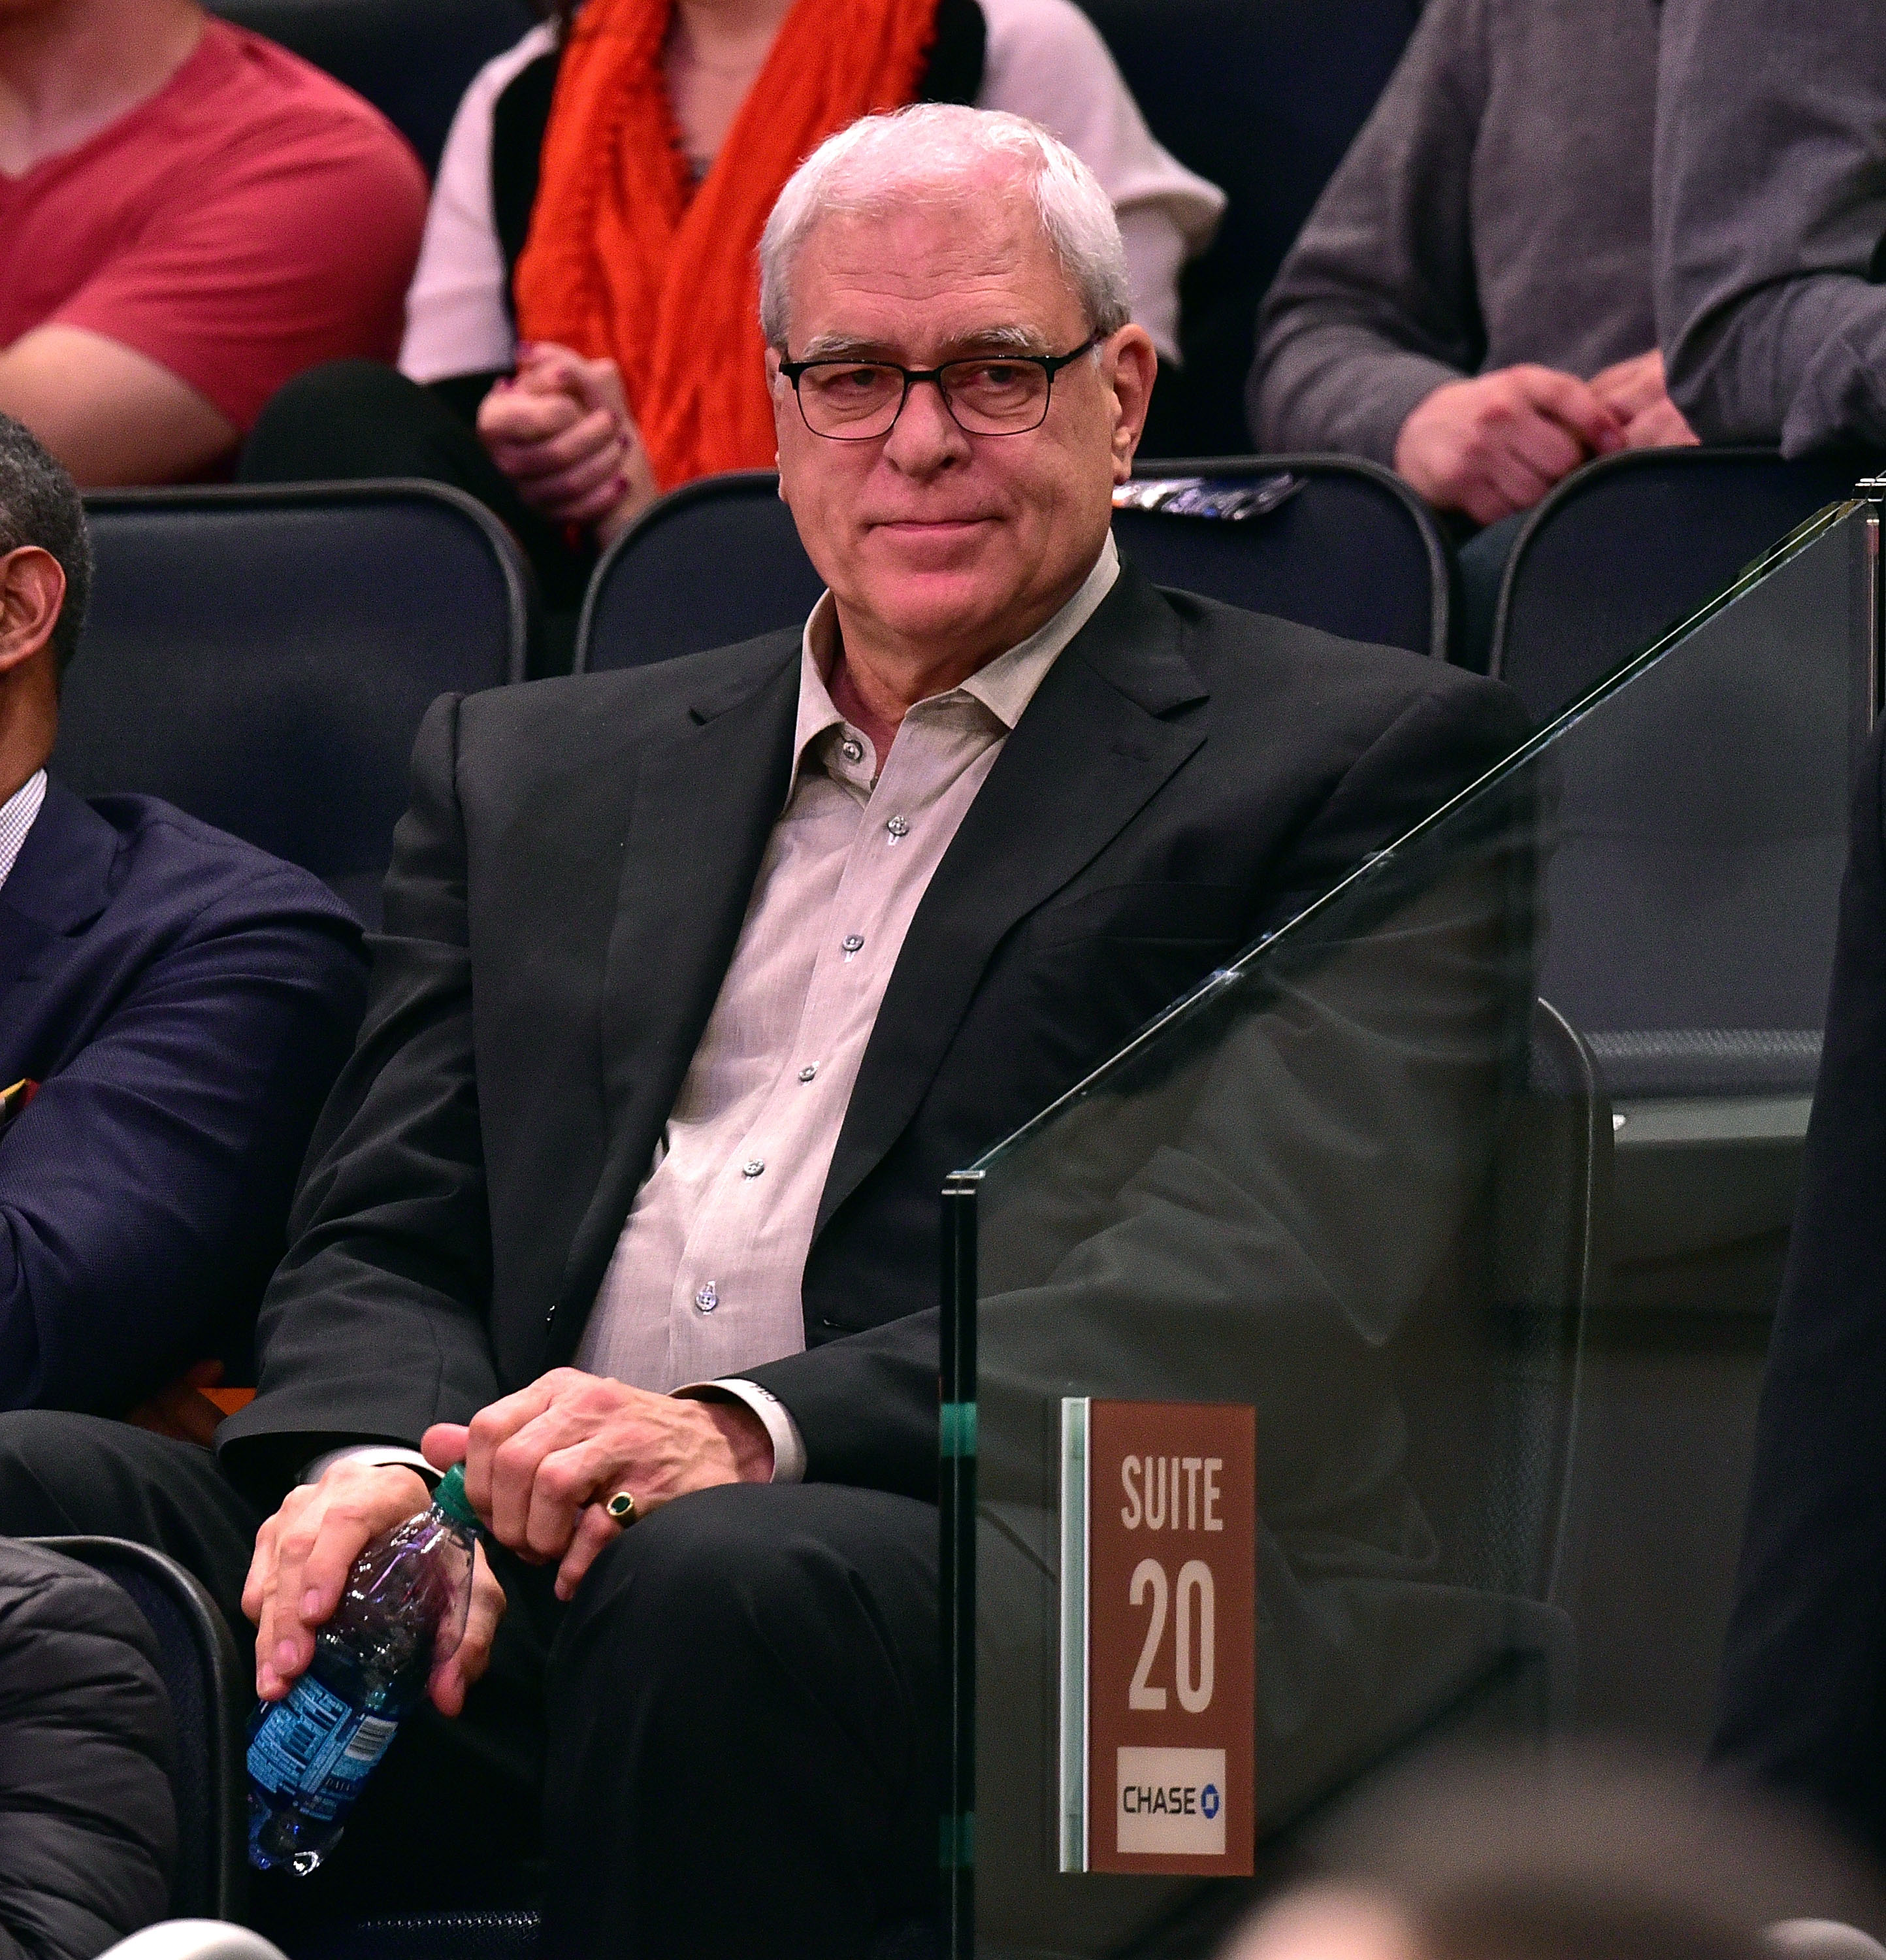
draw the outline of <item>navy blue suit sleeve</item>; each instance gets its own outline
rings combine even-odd
[[[1886,846],[1882,839],[1882,729],[1859,784],[1821,1068],[1807,1141],[1804,1179],[1762,1395],[1751,1502],[1722,1677],[1716,1753],[1771,1782],[1814,1798],[1881,1849],[1886,1849]]]
[[[306,880],[284,870],[221,894],[126,985],[122,999],[100,1030],[0,1137],[0,1407],[53,1407],[121,1413],[221,1344],[239,1344],[283,1242],[287,1209],[308,1138],[326,1093],[346,1055],[364,1001],[364,972],[356,927],[306,902]]]

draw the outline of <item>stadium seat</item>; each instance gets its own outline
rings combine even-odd
[[[170,1910],[177,1919],[239,1919],[246,1891],[245,1810],[240,1751],[249,1704],[246,1681],[226,1624],[205,1589],[180,1565],[162,1553],[125,1540],[100,1536],[51,1536],[32,1541],[92,1568],[123,1589],[148,1622],[159,1643],[161,1677],[171,1704],[177,1739],[173,1781],[178,1819],[178,1862]]]
[[[1153,455],[1236,454],[1248,443],[1242,405],[1258,304],[1303,221],[1391,73],[1420,9],[1417,0],[1082,0],[1110,47],[1156,135],[1179,160],[1226,191],[1229,205],[1214,245],[1188,269],[1183,282],[1182,368],[1166,370],[1156,392],[1146,453]]]
[[[1447,547],[1426,508],[1393,474],[1369,463],[1333,457],[1285,457],[1147,463],[1140,476],[1207,473],[1241,478],[1286,470],[1303,479],[1301,489],[1266,517],[1236,522],[1133,511],[1116,512],[1115,531],[1123,552],[1153,580],[1344,635],[1439,655],[1447,645],[1449,568]],[[593,577],[577,634],[576,670],[602,670],[645,664],[801,623],[822,589],[769,472],[734,473],[688,485],[654,505],[606,554]]]
[[[1839,455],[1789,462],[1764,450],[1684,448],[1630,452],[1595,462],[1566,480],[1539,505],[1518,537],[1506,571],[1493,630],[1490,672],[1516,690],[1537,719],[1549,718],[1717,593],[1742,569],[1818,510],[1847,495],[1868,466],[1865,458]]]
[[[1445,657],[1448,644],[1451,572],[1449,549],[1426,504],[1393,473],[1370,463],[1344,457],[1283,456],[1145,462],[1135,472],[1140,478],[1195,475],[1239,479],[1286,471],[1301,479],[1302,488],[1266,516],[1239,522],[1132,509],[1116,512],[1114,529],[1122,552],[1156,584],[1184,589],[1350,638]]]
[[[484,62],[514,44],[539,17],[524,0],[215,0],[214,11],[237,24],[274,40],[332,75],[373,103],[413,145],[429,173],[435,170],[452,116],[466,86]]]
[[[87,500],[97,563],[93,601],[78,655],[65,680],[54,768],[79,794],[150,793],[314,872],[374,924],[393,826],[406,805],[411,746],[425,709],[440,692],[485,689],[521,677],[531,608],[526,571],[503,528],[470,498],[429,484],[396,483],[110,492]]]
[[[800,545],[790,514],[777,496],[778,476],[772,472],[739,472],[711,477],[685,485],[657,501],[606,552],[592,577],[577,632],[575,671],[610,670],[645,664],[733,642],[803,622],[823,587]]]

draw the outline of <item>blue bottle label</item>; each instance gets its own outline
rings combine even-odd
[[[332,1822],[351,1807],[367,1777],[383,1756],[399,1726],[396,1720],[364,1714],[304,1674],[285,1700],[272,1708],[256,1729],[250,1745],[246,1762],[250,1775],[263,1790],[319,1822]]]

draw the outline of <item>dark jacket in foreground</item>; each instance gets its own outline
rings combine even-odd
[[[87,803],[52,781],[12,872],[0,889],[0,1088],[24,1077],[42,1083],[37,1096],[0,1136],[0,1408],[48,1407],[119,1414],[204,1357],[246,1350],[250,1320],[284,1244],[284,1221],[310,1130],[357,1028],[365,991],[358,924],[314,877],[148,797],[107,797]]]
[[[122,1937],[165,1916],[177,1847],[177,1822],[169,1772],[173,1742],[170,1707],[157,1671],[156,1637],[120,1587],[83,1565],[37,1546],[0,1538],[0,1960],[91,1960]]]
[[[785,632],[659,666],[510,689],[435,705],[418,742],[413,806],[398,831],[368,1012],[359,1048],[324,1116],[293,1223],[295,1242],[263,1306],[262,1394],[219,1433],[223,1459],[237,1476],[279,1484],[316,1449],[353,1437],[414,1440],[568,1360],[722,982],[787,780],[799,684],[800,635]],[[1525,725],[1512,696],[1458,670],[1152,587],[1130,569],[1044,680],[955,838],[914,917],[870,1042],[832,1161],[803,1287],[807,1352],[748,1371],[781,1397],[806,1437],[810,1477],[927,1494],[936,1482],[939,1194],[944,1179],[1080,1079],[1159,1009],[1511,749]]]
[[[1880,1853],[1886,1851],[1886,794],[1881,789],[1886,729],[1875,736],[1858,788],[1832,992],[1788,1267],[1768,1357],[1741,1570],[1725,1656],[1716,1753],[1773,1783],[1820,1801]]]

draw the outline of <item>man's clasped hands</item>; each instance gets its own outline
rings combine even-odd
[[[773,1449],[763,1424],[742,1403],[657,1395],[572,1369],[559,1369],[480,1411],[469,1424],[436,1424],[421,1438],[422,1454],[439,1470],[463,1462],[467,1495],[491,1539],[530,1564],[557,1565],[556,1596],[568,1601],[594,1561],[625,1528],[603,1508],[616,1491],[631,1492],[638,1517],[685,1493],[719,1484],[771,1479]],[[330,1464],[317,1482],[295,1488],[260,1529],[241,1604],[258,1628],[256,1688],[263,1700],[280,1699],[312,1660],[316,1631],[337,1609],[348,1570],[371,1538],[427,1506],[428,1486],[416,1469],[345,1457]],[[469,1688],[485,1671],[507,1600],[479,1545],[466,1631],[454,1650],[436,1657],[428,1692],[442,1713],[458,1715]]]
[[[485,448],[526,504],[549,520],[589,530],[602,546],[609,544],[659,493],[651,463],[626,401],[619,371],[612,360],[589,359],[555,343],[525,343],[520,348],[514,373],[495,382],[479,409],[476,428]]]

